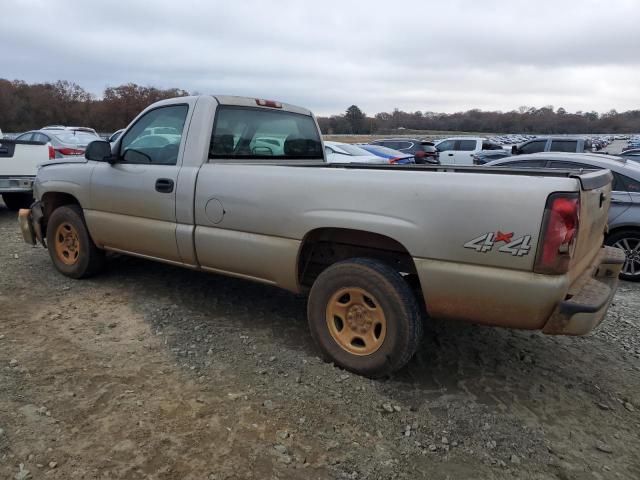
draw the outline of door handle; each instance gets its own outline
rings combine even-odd
[[[454,156],[454,154],[453,153],[449,153],[448,156]]]
[[[169,193],[173,192],[174,186],[174,180],[165,178],[161,178],[156,180],[155,187],[156,191],[162,193]]]

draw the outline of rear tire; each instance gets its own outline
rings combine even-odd
[[[5,204],[9,210],[16,211],[22,208],[29,208],[34,200],[32,194],[29,192],[16,192],[14,193],[3,193],[2,197]]]
[[[50,256],[57,270],[69,277],[77,279],[89,277],[99,272],[103,268],[105,260],[105,253],[96,247],[87,230],[81,208],[77,205],[65,205],[54,210],[47,221],[47,245]]]
[[[404,366],[412,357],[416,351],[423,334],[423,319],[414,294],[401,275],[388,265],[372,259],[357,258],[336,263],[322,272],[313,284],[308,301],[308,320],[311,334],[318,345],[324,358],[352,372],[376,379],[388,375]]]
[[[625,251],[626,260],[619,277],[624,280],[636,282],[640,281],[640,230],[623,230],[612,234],[605,240],[605,244],[619,248]]]

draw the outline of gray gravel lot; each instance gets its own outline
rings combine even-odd
[[[306,328],[305,299],[274,288],[120,256],[110,258],[108,272],[91,280],[73,281],[55,272],[44,249],[22,244],[14,215],[0,205],[0,478],[255,479],[525,478],[546,479],[640,479],[640,285],[622,283],[605,323],[591,337],[567,338],[429,320],[425,342],[414,360],[394,378],[378,382],[361,378],[320,362]]]

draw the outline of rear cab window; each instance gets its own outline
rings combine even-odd
[[[322,144],[315,122],[311,116],[297,113],[271,109],[222,105],[218,107],[210,141],[209,159],[216,160],[323,160]]]

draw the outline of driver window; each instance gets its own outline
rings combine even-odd
[[[120,156],[123,163],[145,164],[176,165],[185,122],[188,111],[188,105],[173,105],[165,107],[160,107],[149,112],[138,120],[122,139]]]

